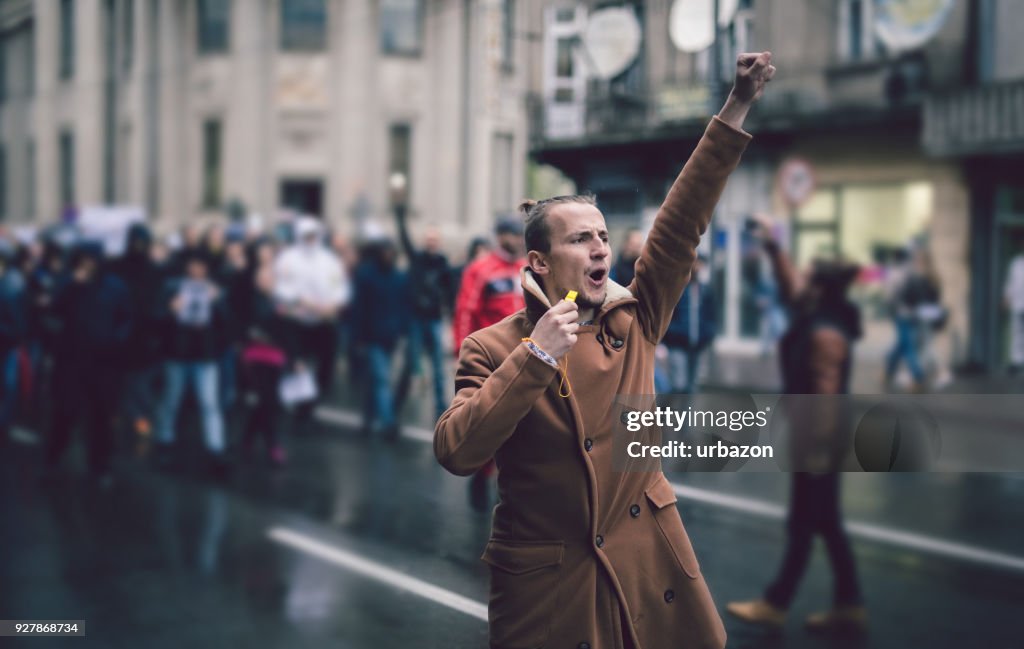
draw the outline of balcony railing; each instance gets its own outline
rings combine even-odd
[[[927,98],[924,107],[923,143],[927,151],[935,155],[964,155],[986,153],[1024,152],[1024,79],[1011,82],[992,84],[941,95],[934,95]]]

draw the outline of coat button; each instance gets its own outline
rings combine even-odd
[[[584,440],[584,447],[587,452],[591,451],[593,447],[593,441],[589,438],[588,438]]]
[[[604,339],[602,334],[598,334],[596,337],[597,342],[603,344],[604,340]]]
[[[666,590],[664,594],[664,598],[667,603],[671,603],[674,599],[675,595],[673,590],[669,589],[670,590]]]
[[[635,518],[639,517],[641,510],[640,506],[636,504],[632,504],[629,510],[630,515]]]
[[[591,645],[589,643],[585,642],[580,642],[578,645],[578,649],[591,649]]]
[[[615,339],[612,341],[612,345],[615,349],[619,349],[623,347],[624,343],[624,341],[620,339]]]
[[[602,535],[597,535],[595,541],[596,546],[599,548],[603,547],[604,543],[604,539]]]

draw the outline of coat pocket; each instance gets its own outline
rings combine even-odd
[[[690,540],[683,525],[678,511],[675,505],[677,498],[671,485],[662,477],[644,492],[652,509],[653,515],[664,537],[683,572],[692,579],[696,579],[700,573],[700,567]]]
[[[558,578],[564,552],[564,543],[559,541],[518,541],[491,539],[481,557],[491,568],[490,602],[488,607],[490,646],[505,649],[536,649],[543,647],[548,638],[554,613],[558,605]]]

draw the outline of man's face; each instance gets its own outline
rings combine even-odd
[[[622,250],[622,256],[631,259],[639,258],[642,248],[643,242],[643,235],[640,231],[634,230],[630,230],[624,243]]]
[[[515,257],[519,257],[523,255],[524,242],[521,234],[511,233],[501,233],[497,235],[497,240],[499,247],[511,256]]]
[[[189,279],[194,280],[203,280],[207,279],[208,271],[206,263],[200,260],[193,259],[188,264],[186,268],[186,272]]]
[[[424,247],[427,252],[436,253],[440,250],[440,235],[437,230],[432,229],[427,231],[424,237]]]
[[[550,235],[550,249],[548,253],[530,252],[531,269],[542,277],[547,296],[553,304],[564,297],[569,290],[578,291],[577,304],[582,308],[598,308],[603,302],[607,293],[608,265],[611,253],[605,219],[596,206],[580,203],[569,203],[553,206],[548,214],[547,219]]]

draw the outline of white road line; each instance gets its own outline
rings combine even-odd
[[[320,406],[316,411],[317,418],[326,422],[347,426],[358,427],[362,426],[362,416],[358,413],[325,406]],[[419,441],[433,443],[434,431],[422,427],[402,424],[402,436]]]
[[[853,521],[846,524],[847,531],[855,537],[947,557],[1024,572],[1024,558],[973,546],[867,523]],[[786,507],[770,502],[672,483],[676,495],[701,503],[770,519],[783,520],[786,515]],[[318,416],[326,421],[347,425],[357,425],[361,420],[357,413],[330,408],[322,407],[318,410]],[[426,442],[433,442],[433,431],[414,426],[403,426],[403,436]]]
[[[442,605],[484,621],[488,619],[486,605],[453,592],[399,572],[393,569],[286,528],[276,527],[268,530],[267,535],[275,541],[366,577],[412,593]]]

